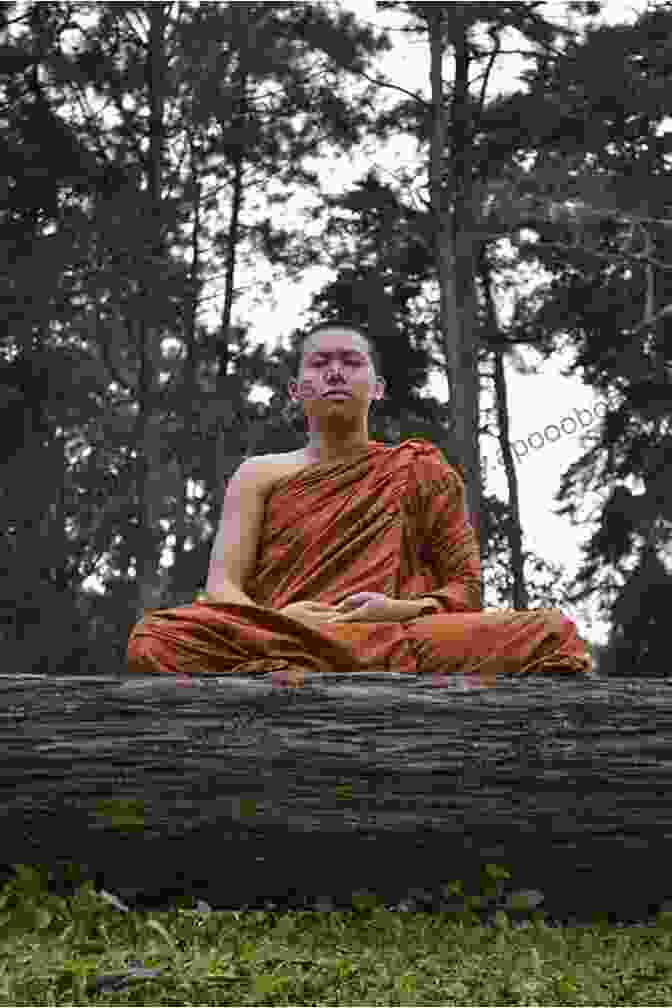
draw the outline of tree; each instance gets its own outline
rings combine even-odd
[[[112,465],[119,484],[97,513],[82,496],[70,521],[80,542],[108,540],[97,553],[107,561],[107,587],[139,587],[134,613],[165,600],[169,584],[159,558],[173,524],[181,552],[208,527],[209,500],[246,451],[248,425],[260,415],[245,399],[246,379],[261,376],[264,354],[247,355],[243,330],[238,333],[238,356],[232,348],[235,257],[262,255],[275,260],[282,251],[296,270],[310,258],[310,244],[263,219],[242,221],[243,191],[274,180],[315,185],[315,175],[302,166],[319,141],[347,147],[356,140],[367,119],[367,103],[351,109],[340,88],[349,68],[362,69],[369,53],[386,44],[344,14],[333,15],[318,5],[210,5],[203,11],[192,5],[104,5],[42,5],[29,16],[13,18],[7,90],[11,93],[26,64],[23,50],[35,49],[33,80],[41,81],[40,98],[60,136],[69,136],[79,160],[64,182],[56,176],[48,194],[59,242],[71,227],[79,240],[62,307],[64,340],[83,349],[100,384],[97,392],[100,415],[88,430],[72,430],[71,440],[82,443],[88,494],[105,481]],[[211,254],[205,265],[201,249],[223,250],[227,286],[220,338],[214,341],[196,322],[204,284],[217,270]],[[218,189],[229,189],[233,207],[224,242],[206,229],[205,217],[218,207]],[[204,477],[208,490],[192,521],[184,520],[186,489],[192,476]],[[226,456],[206,452],[208,434],[219,444],[226,438]],[[36,262],[35,244],[26,242],[26,278]],[[179,146],[183,137],[192,155],[185,174]],[[46,237],[35,212],[32,239]],[[31,19],[46,25],[38,43]],[[10,137],[13,157],[25,138],[19,134],[18,144]],[[10,287],[15,295],[17,271],[11,272]],[[187,349],[184,370],[178,345]],[[100,118],[104,106],[109,116],[103,128]],[[191,222],[190,243],[183,235]],[[238,370],[227,377],[227,364]]]
[[[509,434],[509,414],[504,367],[504,340],[500,329],[492,286],[492,269],[484,249],[481,259],[480,272],[482,288],[485,294],[487,318],[489,333],[489,344],[493,347],[495,398],[497,414],[497,426],[509,493],[508,537],[511,553],[512,595],[513,608],[517,610],[526,610],[529,606],[529,597],[526,585],[519,505],[518,483]]]
[[[549,109],[542,123],[554,145],[546,142],[545,157],[528,182],[529,220],[535,238],[521,238],[520,250],[554,274],[542,308],[529,320],[528,332],[543,329],[568,333],[577,343],[576,366],[583,368],[586,380],[617,401],[616,409],[606,417],[599,439],[565,475],[557,499],[566,501],[571,489],[607,488],[598,529],[586,546],[586,563],[577,578],[583,587],[574,597],[583,600],[601,590],[601,611],[612,620],[611,640],[601,660],[604,668],[619,675],[656,668],[663,637],[662,613],[668,603],[672,579],[661,558],[670,539],[669,493],[672,452],[670,441],[670,277],[672,266],[668,212],[670,135],[662,127],[668,111],[665,95],[669,88],[668,38],[672,24],[670,10],[664,7],[646,11],[635,24],[591,30],[571,60],[548,71],[531,85],[541,106]],[[644,493],[636,495],[620,481],[634,478],[643,481]],[[558,512],[575,517],[579,508],[570,502]],[[610,569],[599,584],[595,576],[604,562]]]
[[[82,568],[87,566],[87,543],[73,543],[67,523],[77,503],[65,449],[76,412],[85,425],[92,415],[92,397],[102,390],[79,347],[64,347],[62,333],[75,285],[72,278],[85,251],[88,232],[81,204],[116,184],[113,171],[107,177],[95,151],[80,139],[52,102],[42,72],[45,57],[63,30],[68,11],[58,4],[29,6],[23,18],[27,29],[18,37],[8,32],[11,10],[7,4],[0,15],[3,58],[0,73],[1,130],[0,145],[6,180],[0,199],[3,323],[0,344],[0,387],[2,391],[6,469],[2,498],[3,635],[7,644],[21,642],[24,660],[30,665],[57,665],[85,634],[74,605]]]

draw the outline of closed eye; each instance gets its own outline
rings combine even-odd
[[[357,366],[363,364],[364,362],[357,359],[349,359],[346,363],[353,366]],[[316,366],[322,366],[328,362],[325,360],[320,360],[315,362]]]

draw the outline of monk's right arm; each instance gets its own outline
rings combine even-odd
[[[253,457],[242,463],[228,482],[222,508],[220,523],[212,548],[206,585],[207,601],[252,606],[258,605],[242,589],[255,564],[265,505],[265,487],[258,462]]]

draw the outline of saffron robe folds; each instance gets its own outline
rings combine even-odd
[[[276,482],[267,499],[255,570],[242,589],[257,603],[253,606],[198,601],[173,608],[148,610],[132,631],[127,651],[130,673],[202,676],[271,674],[276,681],[300,684],[304,674],[391,672],[430,675],[438,686],[461,674],[472,685],[491,685],[499,674],[588,674],[593,662],[572,621],[556,609],[483,611],[480,602],[480,563],[477,539],[465,513],[464,483],[458,471],[444,461],[437,447],[415,438],[392,446],[373,441],[356,459],[310,465]],[[310,628],[277,611],[291,602],[311,600],[334,604],[359,591],[379,591],[392,598],[435,598],[444,611],[402,622],[338,622]]]

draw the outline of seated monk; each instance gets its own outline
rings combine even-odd
[[[368,413],[371,401],[383,397],[385,383],[376,373],[379,362],[366,336],[354,327],[331,324],[316,327],[305,340],[297,379],[287,385],[292,399],[302,403],[308,426],[308,444],[300,451],[252,457],[242,463],[228,482],[218,531],[213,544],[206,587],[191,604],[148,611],[132,631],[128,647],[129,672],[175,676],[270,675],[275,682],[299,685],[307,674],[389,672],[428,675],[434,684],[445,684],[463,676],[473,685],[492,685],[499,674],[588,674],[593,664],[573,622],[556,609],[482,611],[478,542],[465,512],[465,487],[460,472],[430,443],[415,438],[392,446],[368,439]]]

